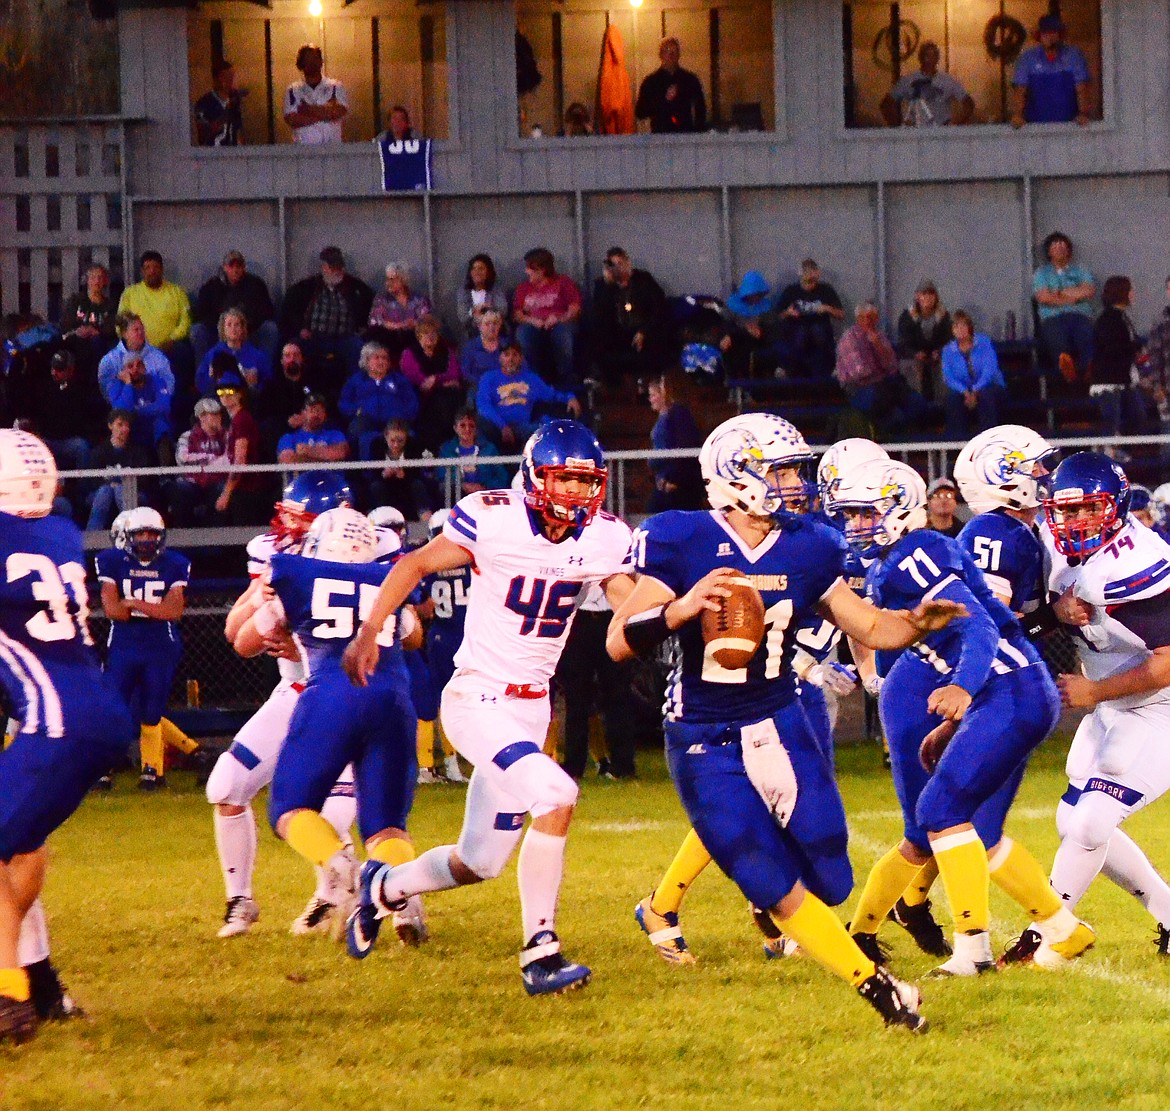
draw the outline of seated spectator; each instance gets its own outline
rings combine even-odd
[[[1093,316],[1092,301],[1095,295],[1095,281],[1090,271],[1072,261],[1073,247],[1069,236],[1057,231],[1047,236],[1041,249],[1047,261],[1036,270],[1033,279],[1033,293],[1040,319],[1040,338],[1051,356],[1056,358],[1059,370],[1066,381],[1075,381],[1088,370],[1093,354]]]
[[[957,518],[958,498],[958,490],[954,481],[944,475],[933,480],[928,487],[928,528],[953,538],[957,537],[961,531],[964,522]]]
[[[349,446],[344,433],[336,429],[327,427],[328,411],[324,396],[311,394],[306,397],[303,408],[301,427],[282,436],[277,445],[277,463],[325,462],[337,462],[349,458]]]
[[[528,365],[546,381],[554,380],[562,387],[574,385],[577,380],[575,368],[575,342],[582,306],[580,290],[569,277],[557,273],[554,256],[546,248],[535,248],[524,256],[526,279],[516,289],[513,299],[513,319],[516,326],[516,336]]]
[[[410,426],[419,413],[419,400],[414,387],[399,369],[392,366],[390,354],[380,343],[368,342],[363,347],[359,362],[362,368],[345,383],[339,403],[340,413],[349,421],[348,432],[354,458],[368,459],[370,447],[391,420],[399,420]]]
[[[224,376],[215,392],[229,419],[228,438],[228,456],[232,466],[254,465],[262,462],[259,426],[249,410],[249,397],[246,385],[239,376]],[[215,511],[225,516],[230,525],[250,525],[266,520],[271,507],[270,481],[265,474],[236,471],[230,473],[215,502]]]
[[[390,505],[396,508],[409,520],[417,520],[430,514],[439,502],[433,483],[426,468],[409,468],[398,465],[404,460],[420,458],[409,439],[409,427],[402,421],[395,420],[388,423],[381,438],[373,444],[371,459],[385,461],[387,465],[376,473],[369,486],[370,507]]]
[[[914,431],[917,422],[924,417],[928,407],[921,395],[914,391],[900,371],[898,358],[891,344],[879,327],[879,311],[871,301],[859,303],[855,310],[856,323],[844,332],[838,344],[836,368],[834,374],[850,400],[851,406],[874,425],[880,435],[886,438]]]
[[[1170,461],[1170,388],[1170,278],[1166,280],[1167,304],[1155,325],[1151,328],[1146,347],[1147,360],[1141,367],[1141,385],[1157,408],[1160,431],[1163,438],[1162,461],[1165,467]]]
[[[312,370],[306,363],[303,349],[299,340],[290,340],[282,346],[279,366],[258,408],[266,458],[275,458],[275,446],[281,435],[300,427],[305,397],[309,394],[322,392]]]
[[[960,82],[948,73],[939,71],[941,55],[938,45],[930,40],[922,43],[918,50],[919,72],[903,75],[881,102],[880,111],[888,126],[929,127],[967,124],[975,109],[974,101]]]
[[[934,282],[923,281],[916,290],[912,304],[901,313],[898,322],[899,354],[913,362],[913,380],[926,400],[933,401],[935,396],[935,384],[941,372],[941,351],[952,339],[951,317],[941,302]]]
[[[216,391],[221,381],[226,377],[242,378],[241,368],[235,355],[228,350],[218,350],[211,354],[207,375],[207,384],[202,393],[208,395]]]
[[[807,258],[801,262],[800,279],[783,289],[774,309],[779,320],[779,362],[790,378],[828,379],[832,374],[835,360],[835,345],[833,322],[845,318],[840,299],[833,285],[821,280],[821,271],[815,259]]]
[[[760,272],[752,270],[745,274],[738,288],[728,297],[726,306],[730,316],[730,325],[727,335],[720,345],[729,376],[736,378],[771,372],[777,364],[781,353],[777,345],[779,335],[778,322],[774,313],[771,287]]]
[[[229,465],[228,432],[224,423],[225,410],[216,398],[203,397],[194,406],[195,425],[180,436],[176,446],[175,456],[178,466],[204,467],[204,473],[179,476],[169,484],[167,495],[172,525],[176,527],[195,527],[209,524],[227,479],[225,471]]]
[[[660,285],[648,271],[634,268],[626,251],[620,247],[611,247],[607,253],[603,266],[603,275],[594,285],[592,313],[593,354],[603,380],[613,386],[625,375],[635,378],[645,378],[661,371],[664,364],[671,357],[671,336],[665,295]]]
[[[48,446],[61,470],[83,469],[87,463],[90,441],[97,438],[96,422],[100,421],[104,406],[95,386],[78,375],[74,355],[68,350],[59,350],[51,357],[49,374],[36,380],[32,397],[31,415],[34,430]]]
[[[445,438],[464,396],[464,385],[454,350],[442,336],[438,320],[427,318],[418,323],[415,330],[415,342],[402,353],[401,372],[414,387],[419,397],[419,411],[415,426],[418,439],[423,449],[436,451]]]
[[[1028,123],[1074,122],[1083,126],[1089,122],[1091,111],[1091,73],[1085,56],[1079,48],[1064,41],[1066,28],[1060,16],[1050,13],[1040,18],[1037,31],[1038,45],[1023,51],[1016,61],[1012,82],[1013,102],[1012,126],[1019,128]]]
[[[148,373],[143,354],[131,352],[125,355],[121,371],[110,385],[109,393],[110,403],[113,408],[131,412],[134,416],[132,435],[134,441],[155,455],[162,466],[169,466],[174,464],[174,445],[171,418],[172,395],[164,379]]]
[[[212,389],[211,370],[212,360],[219,352],[232,355],[253,398],[261,396],[272,378],[272,364],[268,354],[249,342],[248,322],[244,310],[237,308],[229,308],[221,315],[218,325],[219,342],[208,350],[203,358],[196,375],[196,388],[201,395]]]
[[[506,294],[497,286],[497,273],[491,256],[483,253],[475,255],[470,259],[464,284],[457,294],[457,314],[467,336],[473,339],[479,332],[479,324],[484,314],[490,310],[498,313],[502,322],[506,319],[508,308]]]
[[[409,269],[405,262],[392,262],[385,268],[385,290],[375,295],[369,312],[366,338],[384,345],[397,360],[412,339],[415,326],[422,320],[432,315],[432,307],[426,295],[412,293],[409,283]]]
[[[201,287],[197,295],[191,334],[191,339],[196,358],[200,360],[215,343],[222,315],[229,309],[240,309],[245,315],[250,341],[268,356],[270,367],[275,361],[279,343],[279,330],[275,321],[275,312],[269,290],[263,279],[247,271],[245,256],[234,248],[226,253],[219,271]]]
[[[152,461],[142,445],[131,442],[131,431],[135,416],[131,411],[114,408],[108,415],[109,438],[93,448],[89,458],[89,466],[94,469],[131,469],[149,467]],[[89,496],[90,507],[87,526],[87,530],[105,530],[109,528],[115,516],[126,508],[123,496],[122,477],[115,476],[102,482]]]
[[[108,403],[110,399],[110,386],[120,373],[126,354],[137,353],[142,355],[149,374],[166,383],[168,389],[173,393],[175,386],[175,380],[168,357],[160,350],[147,342],[145,327],[140,317],[135,314],[119,314],[116,319],[117,332],[120,338],[118,344],[101,359],[98,370],[98,385],[103,396]]]
[[[685,384],[680,374],[673,372],[653,379],[648,383],[648,396],[651,407],[658,416],[651,432],[651,445],[654,450],[701,448],[704,437],[682,395]],[[652,459],[649,466],[654,477],[654,488],[646,511],[651,514],[671,509],[700,509],[705,503],[704,486],[697,458]]]
[[[119,341],[116,326],[117,306],[110,294],[110,275],[105,266],[95,262],[86,269],[84,291],[74,293],[66,300],[61,317],[61,329],[66,346],[74,356],[79,369],[84,376],[91,377],[96,373],[98,361]]]
[[[507,487],[509,480],[507,468],[502,464],[477,463],[479,456],[491,456],[497,453],[496,446],[479,433],[476,414],[473,408],[463,407],[456,413],[454,423],[455,437],[442,444],[438,453],[439,459],[459,459],[464,460],[456,471],[458,484],[454,492],[456,498],[484,490],[502,489]]]
[[[975,332],[972,318],[960,309],[954,314],[952,325],[954,337],[944,348],[942,354],[942,373],[945,389],[946,439],[954,441],[965,440],[1000,423],[999,415],[1005,391],[1005,386],[994,345],[988,335]]]
[[[298,338],[306,355],[328,391],[337,393],[348,376],[357,370],[362,341],[358,333],[370,315],[373,292],[368,285],[346,271],[344,254],[335,245],[322,249],[320,256],[320,273],[297,282],[287,291],[282,308],[282,333],[289,338]]]
[[[174,393],[180,404],[194,401],[195,355],[189,338],[191,322],[189,298],[182,287],[165,279],[163,259],[158,251],[148,250],[140,256],[141,281],[127,287],[119,298],[118,313],[136,313],[143,322],[148,342],[163,352],[169,360],[175,378]]]
[[[504,346],[501,336],[503,321],[502,315],[494,309],[489,309],[479,316],[479,333],[463,345],[460,355],[460,369],[463,380],[474,389],[484,374],[499,367],[500,361],[500,354]]]
[[[588,108],[580,102],[573,102],[566,108],[561,135],[565,137],[576,137],[591,136],[595,133],[592,121]]]
[[[1093,335],[1094,359],[1089,394],[1096,402],[1103,418],[1104,432],[1112,437],[1122,434],[1139,435],[1145,432],[1147,423],[1143,393],[1134,386],[1135,368],[1143,347],[1127,311],[1133,304],[1133,287],[1129,278],[1115,274],[1104,282],[1102,298],[1105,307],[1095,323]],[[1118,452],[1119,458],[1126,453]]]
[[[484,375],[480,380],[476,395],[476,407],[482,432],[507,452],[517,452],[540,423],[539,406],[563,407],[573,418],[580,417],[581,407],[574,395],[550,386],[524,363],[523,353],[518,343],[511,343],[502,352],[499,368]]]

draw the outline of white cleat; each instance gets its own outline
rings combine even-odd
[[[392,924],[401,944],[408,947],[416,947],[429,939],[429,932],[426,925],[422,899],[418,894],[407,899],[403,908],[392,913]]]
[[[237,896],[228,900],[222,925],[216,936],[222,939],[243,935],[248,932],[253,924],[258,921],[260,914],[258,905],[252,898],[245,896]]]
[[[957,933],[954,938],[953,954],[948,960],[933,970],[929,975],[933,978],[958,977],[973,977],[996,971],[996,962],[992,953],[989,934],[986,930],[971,934]]]
[[[464,784],[468,783],[468,778],[464,775],[460,766],[458,757],[455,753],[445,758],[443,774],[446,779],[449,783]]]
[[[296,936],[306,936],[318,933],[331,933],[337,907],[314,894],[310,899],[301,915],[293,922],[289,932]]]
[[[340,924],[344,924],[356,906],[358,889],[359,863],[349,847],[337,851],[323,867],[322,882],[317,891],[322,899],[336,908],[335,921]]]
[[[418,786],[436,785],[444,782],[444,778],[437,774],[433,768],[428,768],[420,767],[418,771],[417,782]]]

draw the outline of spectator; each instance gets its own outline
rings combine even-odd
[[[125,355],[121,371],[110,385],[109,394],[111,407],[132,413],[134,417],[132,435],[134,442],[155,453],[161,466],[171,466],[174,462],[174,447],[171,418],[172,395],[164,379],[148,373],[143,354],[131,352]]]
[[[476,406],[484,434],[508,452],[517,450],[539,425],[538,406],[564,406],[572,418],[580,417],[581,406],[573,394],[550,387],[524,363],[523,354],[518,342],[507,345],[501,355],[499,369],[487,373],[481,378],[477,389]]]
[[[217,395],[230,421],[228,432],[228,455],[232,466],[254,465],[261,462],[260,434],[258,425],[248,408],[248,391],[241,377],[224,377],[217,389]],[[215,511],[226,516],[231,525],[248,525],[263,521],[270,508],[269,484],[263,474],[235,471],[229,475],[215,502]]]
[[[1163,439],[1162,462],[1165,467],[1170,461],[1170,276],[1166,282],[1167,304],[1158,321],[1151,329],[1147,342],[1147,361],[1141,369],[1142,385],[1157,407],[1160,430]]]
[[[134,469],[148,467],[151,461],[144,448],[130,440],[134,416],[132,412],[114,408],[106,419],[110,438],[95,446],[90,454],[89,466],[94,469]],[[90,509],[87,530],[107,530],[117,514],[125,509],[121,477],[114,477],[101,483],[90,495]]]
[[[305,398],[308,394],[321,392],[311,368],[306,365],[304,353],[299,340],[289,340],[282,348],[279,368],[263,398],[261,426],[266,457],[275,457],[275,444],[286,431],[299,429],[301,423]]]
[[[701,448],[704,438],[682,396],[683,379],[675,372],[652,379],[648,385],[649,404],[658,417],[651,433],[651,445],[654,450]],[[650,464],[655,487],[646,510],[652,514],[671,509],[699,509],[705,504],[704,487],[697,458],[654,459]]]
[[[911,431],[915,423],[925,415],[927,406],[921,395],[914,391],[901,373],[897,356],[889,341],[879,328],[879,311],[871,301],[859,303],[855,310],[856,323],[844,332],[839,342],[835,374],[855,410],[868,419],[884,437]]]
[[[310,462],[337,462],[349,458],[349,445],[343,432],[327,426],[328,412],[325,397],[312,393],[304,399],[301,427],[282,436],[277,445],[277,462],[284,464]]]
[[[344,255],[337,246],[328,246],[320,252],[320,274],[297,281],[287,292],[282,309],[283,333],[290,338],[299,338],[303,350],[327,389],[336,392],[348,376],[357,370],[362,343],[358,330],[369,317],[374,293],[367,284],[346,272]]]
[[[396,142],[412,141],[418,138],[413,128],[408,110],[403,105],[394,105],[390,111],[387,128],[383,135]]]
[[[174,394],[181,399],[193,394],[195,364],[193,350],[189,338],[191,322],[188,296],[183,288],[165,279],[163,261],[160,252],[149,250],[140,256],[141,281],[127,287],[120,298],[118,313],[135,313],[140,317],[145,328],[147,341],[167,355],[174,375]]]
[[[368,342],[363,346],[359,362],[361,369],[346,382],[339,403],[340,413],[349,421],[348,434],[355,458],[368,459],[371,445],[391,420],[400,420],[409,425],[415,421],[419,411],[419,400],[414,387],[399,369],[393,367],[389,352],[380,343]]]
[[[375,442],[371,454],[372,459],[385,461],[386,465],[370,483],[370,506],[392,505],[409,520],[418,520],[424,514],[428,516],[437,503],[436,494],[424,468],[409,468],[398,465],[404,460],[420,458],[409,439],[409,428],[404,422],[395,420],[388,423],[380,440]]]
[[[1033,292],[1040,319],[1040,338],[1050,354],[1056,357],[1059,370],[1066,380],[1072,382],[1088,369],[1093,356],[1093,312],[1091,304],[1095,294],[1094,276],[1085,268],[1072,262],[1073,246],[1068,236],[1056,230],[1045,238],[1042,251],[1047,261],[1036,270],[1033,280]]]
[[[566,108],[561,133],[565,137],[576,137],[591,136],[595,133],[588,107],[579,102],[573,102]]]
[[[173,392],[175,387],[175,381],[168,358],[162,351],[147,342],[145,327],[140,317],[132,313],[127,314],[119,313],[116,318],[116,330],[120,338],[118,344],[101,359],[98,370],[98,386],[104,398],[109,402],[109,388],[120,372],[126,355],[130,353],[140,353],[145,361],[148,373],[165,382],[168,388]]]
[[[1093,335],[1094,357],[1092,376],[1089,392],[1099,407],[1104,423],[1104,432],[1113,438],[1124,432],[1130,435],[1143,435],[1146,425],[1146,415],[1142,393],[1134,386],[1134,379],[1138,377],[1136,367],[1143,345],[1127,312],[1133,301],[1133,288],[1129,277],[1114,275],[1105,280],[1101,297],[1105,307],[1095,323]],[[1119,458],[1126,453],[1117,452]]]
[[[640,379],[660,371],[671,353],[666,298],[660,285],[648,271],[634,268],[626,251],[620,247],[610,247],[603,265],[603,276],[595,283],[593,301],[593,331],[594,353],[601,375],[608,384],[616,384],[625,373]]]
[[[502,489],[507,487],[509,479],[507,468],[502,464],[487,464],[478,462],[479,456],[491,456],[497,453],[495,446],[479,433],[476,414],[473,408],[463,407],[456,412],[454,422],[455,437],[442,444],[438,453],[438,458],[465,460],[455,472],[458,478],[458,484],[455,490],[455,498],[484,490]]]
[[[947,476],[940,476],[932,481],[928,488],[928,527],[955,539],[961,531],[964,523],[957,518],[958,498],[958,490],[956,484]]]
[[[680,66],[681,49],[678,38],[668,37],[662,40],[659,50],[661,67],[646,77],[641,84],[635,107],[635,118],[650,120],[651,132],[656,133],[698,132],[707,130],[707,110],[702,85],[698,77]]]
[[[770,371],[778,362],[780,352],[777,346],[778,324],[774,311],[770,285],[760,271],[746,272],[739,286],[727,299],[727,309],[731,318],[731,326],[727,335],[720,345],[729,375],[735,378],[754,375],[765,369]]]
[[[221,58],[213,62],[211,69],[212,89],[198,100],[194,107],[197,145],[202,146],[236,146],[242,144],[242,127],[241,98],[235,84],[236,73],[233,64],[225,59]]]
[[[195,425],[180,436],[176,446],[176,461],[178,465],[204,468],[203,473],[179,476],[170,484],[167,492],[172,524],[177,527],[194,527],[208,524],[227,479],[225,470],[229,465],[228,432],[224,424],[224,408],[216,398],[203,397],[194,406]]]
[[[1086,58],[1079,48],[1064,42],[1065,24],[1059,15],[1047,14],[1039,19],[1037,34],[1039,44],[1022,52],[1016,62],[1013,78],[1013,104],[1012,126],[1019,128],[1026,123],[1056,123],[1073,121],[1083,126],[1089,122],[1091,111],[1091,75]]]
[[[833,285],[823,281],[818,262],[808,257],[801,264],[799,281],[784,287],[775,308],[779,321],[779,360],[788,377],[799,378],[828,379],[832,374],[835,358],[835,341],[832,322],[845,318],[840,299]]]
[[[412,293],[409,283],[409,272],[406,262],[392,262],[385,268],[385,290],[375,295],[369,313],[366,337],[385,346],[397,361],[410,342],[415,326],[423,319],[432,315],[432,305],[425,295]]]
[[[930,127],[967,124],[974,111],[974,102],[961,83],[948,73],[939,71],[941,53],[938,44],[927,40],[918,49],[919,72],[902,76],[881,102],[880,111],[888,126]]]
[[[267,285],[261,278],[247,271],[246,259],[240,251],[233,249],[226,252],[219,272],[201,287],[197,297],[191,333],[192,345],[197,359],[201,360],[216,341],[222,315],[227,309],[240,309],[245,314],[250,341],[268,356],[270,367],[275,361],[279,343],[279,330],[275,322],[275,311]]]
[[[569,277],[557,273],[554,256],[545,248],[535,248],[524,255],[526,278],[516,289],[513,299],[513,319],[516,325],[516,336],[529,366],[547,380],[554,375],[561,388],[576,383],[574,346],[581,312],[581,292]]]
[[[457,314],[467,336],[472,339],[478,334],[480,320],[487,311],[498,312],[502,322],[506,319],[508,308],[506,295],[497,285],[497,275],[493,260],[489,255],[480,253],[470,259],[464,284],[457,294]]]
[[[296,57],[296,67],[303,74],[303,81],[291,84],[285,93],[283,118],[292,130],[294,143],[309,145],[339,143],[343,141],[343,122],[348,112],[348,98],[344,86],[339,82],[323,75],[323,53],[319,46],[309,43],[300,47]]]
[[[946,389],[945,408],[946,418],[945,435],[949,441],[965,440],[1000,423],[999,417],[1005,386],[994,345],[988,335],[975,332],[972,318],[960,309],[953,316],[953,338],[942,351],[941,361],[943,378]]]
[[[214,393],[224,378],[233,376],[237,378],[242,378],[240,366],[238,361],[234,354],[227,350],[220,350],[211,354],[206,385],[202,392],[206,394]]]
[[[479,315],[478,335],[463,345],[460,357],[460,367],[462,378],[474,389],[484,374],[499,367],[500,363],[500,354],[503,349],[501,338],[503,319],[502,314],[492,308]]]
[[[218,323],[219,342],[207,351],[196,374],[196,389],[201,394],[206,394],[212,385],[212,362],[218,354],[227,354],[233,358],[253,397],[261,395],[268,385],[272,376],[272,364],[268,354],[249,342],[249,333],[247,317],[241,308],[229,308],[222,313]]]
[[[61,470],[85,469],[89,453],[89,442],[95,431],[94,425],[95,417],[100,418],[103,407],[95,386],[78,376],[74,357],[69,350],[59,350],[51,357],[49,374],[36,380],[32,397],[32,415],[35,431],[48,446]]]
[[[110,295],[110,275],[105,266],[94,262],[85,271],[85,289],[70,295],[66,302],[61,315],[61,329],[66,346],[73,354],[82,373],[90,377],[95,375],[99,360],[119,341],[116,326],[117,307]]]
[[[433,318],[424,318],[415,327],[415,343],[402,353],[401,372],[415,388],[419,397],[419,412],[416,424],[418,438],[423,449],[435,451],[443,441],[463,398],[464,386],[455,352],[442,336],[438,321]]]
[[[935,396],[935,384],[941,372],[942,350],[952,339],[951,317],[941,302],[936,286],[930,281],[923,281],[916,290],[912,304],[901,313],[898,321],[899,353],[904,357],[913,361],[914,378],[918,388],[926,400],[933,401]]]

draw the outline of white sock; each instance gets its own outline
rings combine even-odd
[[[1139,900],[1161,926],[1170,926],[1170,887],[1150,862],[1143,851],[1126,833],[1118,828],[1110,838],[1102,871],[1105,876]]]
[[[1108,842],[1092,849],[1083,847],[1066,838],[1061,842],[1054,859],[1050,875],[1051,885],[1070,910],[1076,907],[1085,892],[1102,869],[1108,849]]]
[[[257,847],[257,831],[255,817],[249,805],[239,815],[224,815],[217,807],[214,811],[215,839],[228,899],[252,896],[252,883]]]
[[[454,888],[459,885],[451,870],[450,857],[456,846],[446,845],[430,849],[414,860],[392,868],[382,874],[380,891],[381,903],[388,905],[413,895]]]
[[[38,897],[31,905],[22,920],[18,939],[17,956],[18,967],[25,967],[49,958],[50,953],[47,923],[42,903]]]
[[[566,837],[547,834],[530,827],[523,838],[518,861],[518,880],[521,903],[523,934],[526,944],[537,933],[546,930],[555,931],[556,911],[563,874]]]
[[[357,807],[357,801],[354,795],[330,795],[322,807],[321,814],[334,828],[347,848],[353,849],[352,828],[356,819]]]

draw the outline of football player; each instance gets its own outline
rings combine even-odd
[[[1099,871],[1139,898],[1157,921],[1157,952],[1170,955],[1170,890],[1135,843],[1118,828],[1126,818],[1162,796],[1170,786],[1170,767],[1165,744],[1170,716],[1170,545],[1129,516],[1130,487],[1122,467],[1101,453],[1083,452],[1070,456],[1056,469],[1044,507],[1047,527],[1042,534],[1052,550],[1048,587],[1058,613],[1074,630],[1082,674],[1062,674],[1057,681],[1066,706],[1091,710],[1077,729],[1065,764],[1070,784],[1057,809],[1057,827],[1062,839],[1051,870],[1051,884],[1068,909],[1074,908]],[[1003,955],[1005,963],[1032,960],[1043,965],[1062,963],[1039,923],[1034,925]]]
[[[835,504],[844,511],[848,541],[873,560],[867,575],[867,594],[876,604],[913,606],[925,599],[948,599],[965,607],[968,615],[902,653],[879,652],[877,664],[884,681],[879,702],[904,822],[904,839],[873,866],[851,923],[854,937],[871,956],[881,959],[875,931],[930,855],[936,859],[951,908],[955,931],[953,955],[936,971],[942,975],[972,976],[995,969],[989,937],[989,877],[1036,919],[1056,950],[1069,960],[1091,947],[1095,935],[1056,899],[1039,865],[1023,846],[1003,836],[1003,824],[1032,750],[1048,736],[1059,717],[1059,700],[1051,677],[1011,611],[992,594],[983,576],[958,543],[928,528],[926,486],[920,476],[904,462],[867,463],[838,487]]]
[[[215,839],[227,896],[225,915],[217,936],[227,938],[244,935],[259,918],[259,908],[252,894],[258,830],[251,802],[270,782],[294,707],[307,677],[299,649],[288,636],[271,637],[261,650],[276,656],[280,679],[270,696],[237,734],[228,750],[220,756],[206,784],[206,797],[213,806]],[[275,506],[269,531],[252,539],[247,546],[249,585],[233,606],[224,626],[227,639],[233,643],[241,627],[263,601],[261,578],[275,552],[298,552],[312,522],[324,511],[353,503],[353,496],[342,474],[334,471],[302,472],[289,481]],[[322,811],[343,840],[349,839],[356,812],[352,770],[347,769],[332,789]],[[292,933],[300,935],[329,930],[335,907],[325,898],[326,878],[318,869],[316,890],[300,916],[293,922]]]
[[[128,748],[136,731],[123,702],[101,674],[87,625],[87,596],[81,534],[69,519],[49,515],[57,487],[57,467],[47,446],[28,432],[0,429],[0,553],[7,573],[0,582],[0,679],[4,702],[22,727],[10,746],[0,752],[0,981],[0,1039],[23,1040],[35,1032],[38,1011],[31,1000],[29,977],[17,952],[21,925],[42,889],[46,866],[45,839],[74,812],[93,782]]]
[[[410,895],[475,883],[498,876],[523,837],[518,868],[524,946],[520,958],[524,988],[531,995],[557,993],[587,983],[591,970],[564,957],[555,927],[567,835],[579,789],[571,777],[542,751],[551,718],[548,688],[578,603],[592,584],[602,583],[615,606],[628,590],[630,535],[627,525],[601,510],[608,474],[599,444],[588,428],[572,420],[555,420],[536,430],[523,448],[523,493],[503,490],[473,493],[454,505],[440,535],[423,548],[407,554],[391,571],[344,662],[352,681],[363,686],[375,662],[378,628],[426,575],[465,566],[474,567],[462,642],[455,656],[456,673],[442,694],[441,716],[445,731],[459,753],[474,766],[459,843],[433,848],[409,864],[389,868],[371,860],[363,867],[360,899],[347,931],[350,954],[360,959],[372,951],[382,919]]]
[[[1134,484],[1131,487],[1130,512],[1134,519],[1148,528],[1156,528],[1155,510],[1152,492],[1145,486]]]
[[[1163,483],[1154,489],[1151,498],[1151,508],[1154,520],[1154,530],[1165,540],[1170,543],[1170,483]]]
[[[792,632],[815,614],[828,619],[859,642],[886,649],[905,647],[963,611],[954,603],[929,601],[912,613],[883,612],[852,592],[843,580],[845,561],[839,536],[826,525],[786,512],[784,498],[803,489],[800,464],[809,454],[804,440],[788,421],[766,414],[748,414],[725,421],[704,442],[699,461],[713,512],[670,511],[650,518],[635,536],[636,587],[611,624],[609,650],[617,659],[647,654],[673,634],[678,640],[678,660],[668,685],[665,726],[668,764],[682,802],[701,842],[754,906],[766,910],[780,929],[829,970],[853,985],[889,1025],[924,1030],[918,989],[894,979],[858,948],[829,907],[843,902],[852,888],[844,810],[832,771],[796,699]],[[746,668],[723,668],[708,651],[697,618],[706,610],[718,611],[730,577],[746,575],[763,596],[766,634]]]

